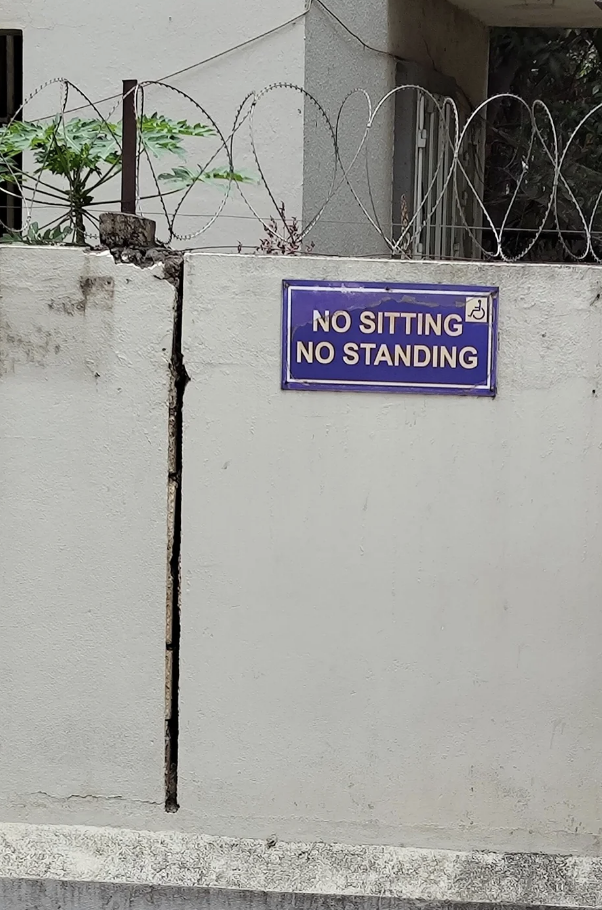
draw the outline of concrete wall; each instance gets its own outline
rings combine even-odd
[[[394,87],[395,65],[393,58],[366,50],[333,19],[319,4],[314,3],[308,15],[305,68],[307,90],[323,106],[334,128],[342,103],[355,90],[365,90],[374,105]],[[340,158],[360,198],[373,217],[382,224],[386,233],[390,233],[393,168],[393,124],[394,102],[387,102],[371,129],[367,147],[370,156],[369,179],[366,175],[366,158],[364,150],[351,165],[364,136],[370,113],[365,97],[358,93],[347,100],[339,124],[338,142]],[[386,243],[370,224],[350,192],[339,168],[336,194],[330,201],[321,220],[309,235],[319,253],[369,255],[386,254]],[[309,101],[305,110],[304,198],[303,216],[305,224],[321,209],[332,188],[333,167],[336,161],[332,137],[321,115]],[[389,45],[389,26],[386,0],[376,0],[369,4],[350,4],[336,1],[328,6],[367,43],[386,50]],[[370,190],[373,194],[375,212],[371,204]]]
[[[488,28],[480,21],[446,0],[389,0],[389,18],[392,48],[399,57],[433,68],[443,75],[454,80],[472,107],[478,106],[487,96],[489,45]]]
[[[126,826],[137,831],[88,834],[84,855],[75,830],[49,867],[69,879],[105,881],[114,855],[137,856],[137,845],[147,844],[137,875],[116,880],[269,890],[271,868],[289,870],[277,889],[343,892],[353,868],[358,892],[437,898],[420,876],[464,882],[477,859],[460,851],[452,873],[447,853],[434,860],[430,849],[600,854],[598,757],[602,743],[602,717],[597,705],[600,569],[602,268],[197,256],[186,263],[184,358],[191,380],[185,395],[179,813],[164,813],[164,672],[168,365],[174,293],[159,271],[115,264],[110,256],[74,250],[0,249],[0,508],[0,600],[4,633],[3,697],[0,701],[0,866],[7,876],[41,878],[60,834],[42,827],[18,836],[7,822]],[[486,284],[500,286],[499,394],[496,400],[280,391],[280,289],[284,277]],[[374,870],[398,883],[402,861],[420,873],[414,889],[383,890]],[[182,857],[165,861],[139,829],[173,830],[154,839]],[[408,845],[424,853],[357,852],[357,844]],[[198,833],[217,835],[209,866]],[[5,865],[17,838],[22,844],[21,866]],[[98,837],[108,858],[94,867]],[[519,882],[532,874],[512,867]]]
[[[198,256],[188,258],[184,308],[184,357],[191,380],[185,398],[180,809],[178,824],[228,836],[410,845],[448,849],[496,849],[599,854],[601,713],[598,707],[601,567],[602,383],[601,268]],[[280,391],[280,319],[282,279],[294,278],[500,285],[499,393],[496,400]]]
[[[587,0],[562,0],[549,4],[518,4],[510,0],[461,0],[456,4],[492,26],[578,28],[599,27],[599,20]]]
[[[174,289],[157,271],[118,266],[109,254],[90,254],[81,250],[4,247],[0,251],[0,609],[2,616],[3,673],[0,706],[0,817],[4,820],[58,821],[115,818],[142,810],[163,814],[164,791],[167,436],[167,411]]]
[[[391,238],[395,97],[391,97],[374,117],[363,152],[356,157],[370,117],[369,105],[361,94],[349,95],[359,88],[368,93],[373,111],[382,99],[396,87],[395,59],[420,64],[456,82],[459,90],[458,104],[475,108],[487,95],[489,38],[486,26],[445,0],[374,0],[369,4],[351,4],[334,0],[328,6],[370,48],[366,48],[317,3],[308,12],[305,60],[305,88],[319,101],[335,126],[342,103],[338,137],[340,158],[363,205],[387,236]],[[339,172],[337,191],[311,235],[318,253],[367,256],[386,253],[388,248],[380,233],[370,224]],[[306,224],[321,208],[329,194],[335,158],[332,137],[315,105],[306,103],[303,216]],[[414,144],[413,123],[399,125],[401,136],[409,132],[412,149]]]

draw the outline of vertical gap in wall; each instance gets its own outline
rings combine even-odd
[[[189,378],[183,363],[182,346],[183,274],[184,266],[182,261],[179,267],[176,288],[172,353],[170,367],[171,376],[169,408],[168,493],[168,558],[167,591],[166,658],[166,733],[165,756],[165,810],[175,813],[178,809],[179,689],[181,620],[180,613],[181,571],[180,566],[181,544],[183,415],[183,403],[185,388]]]

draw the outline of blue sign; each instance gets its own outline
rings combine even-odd
[[[496,386],[497,321],[499,289],[494,287],[335,282],[303,280],[283,281],[283,324],[282,389],[394,392],[495,396]]]

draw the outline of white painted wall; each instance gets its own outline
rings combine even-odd
[[[80,250],[4,247],[0,249],[0,599],[3,653],[2,696],[0,700],[0,810],[4,821],[112,821],[142,810],[163,816],[165,680],[167,434],[167,410],[174,290],[156,271],[116,265],[109,254],[89,254]]]
[[[482,848],[600,854],[599,756],[602,746],[602,715],[599,708],[602,565],[602,405],[602,272],[601,268],[198,256],[187,260],[184,336],[186,366],[191,378],[185,398],[180,795],[178,825],[227,836],[409,845],[450,849]],[[499,395],[496,400],[280,391],[281,282],[291,278],[374,280],[500,285]]]
[[[0,713],[0,809],[4,823],[104,825],[245,837],[469,850],[482,848],[600,855],[598,771],[602,721],[597,705],[600,570],[602,272],[601,268],[202,256],[188,258],[185,304],[185,363],[191,378],[185,397],[180,812],[164,814],[163,757],[168,353],[171,342],[173,290],[156,271],[114,265],[112,257],[75,250],[0,249],[0,550],[0,586],[5,668]],[[280,289],[284,277],[493,284],[501,286],[499,394],[495,400],[284,392],[279,387]],[[41,857],[56,843],[53,831],[39,829]],[[186,883],[204,883],[203,875],[185,858]],[[203,851],[203,844],[170,838],[174,850]],[[266,868],[281,855],[250,846]],[[339,866],[319,888],[342,889]],[[407,860],[423,874],[431,854]],[[110,843],[140,842],[136,834],[121,832]],[[93,864],[95,880],[109,873]]]

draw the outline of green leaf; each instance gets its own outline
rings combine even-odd
[[[233,182],[238,183],[256,183],[255,178],[241,172],[232,171],[225,167],[219,167],[204,169],[199,166],[194,170],[184,166],[175,167],[169,172],[159,174],[158,179],[169,185],[171,189],[186,189],[197,183],[214,184],[220,184]]]
[[[72,232],[71,226],[62,227],[60,225],[44,230],[40,228],[38,222],[32,222],[27,229],[20,233],[12,231],[5,233],[0,239],[0,243],[23,243],[33,245],[40,245],[59,244],[63,243]]]
[[[143,116],[138,123],[141,144],[147,151],[157,157],[169,153],[175,154],[180,157],[186,157],[182,141],[183,137],[191,136],[196,137],[212,137],[217,134],[212,127],[200,123],[190,124],[186,120],[174,121],[156,113],[149,116]]]

